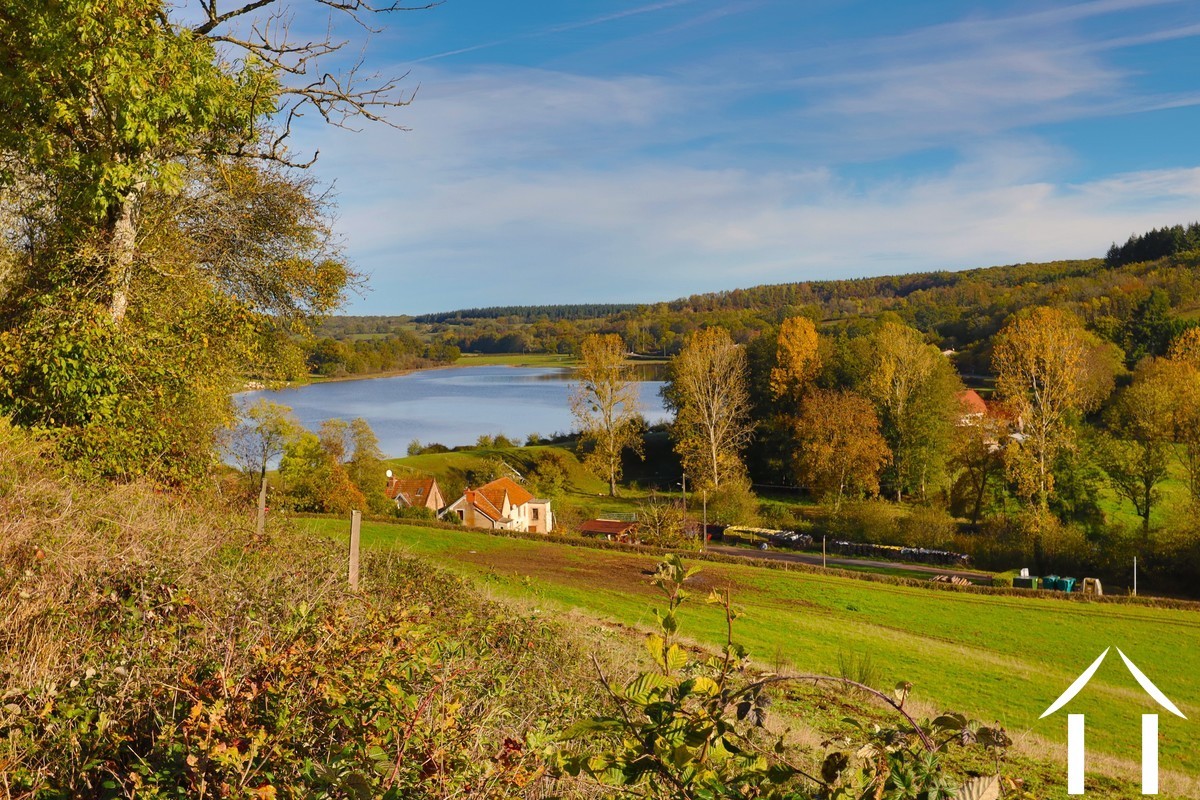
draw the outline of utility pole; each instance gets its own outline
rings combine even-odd
[[[686,503],[687,499],[686,490],[686,473],[682,473],[682,481],[681,483],[682,493],[683,508],[686,512]]]
[[[1137,597],[1137,558],[1136,555],[1133,559],[1133,596]]]
[[[827,536],[823,533],[822,540],[822,563],[823,569],[827,569],[826,554],[826,540]]]

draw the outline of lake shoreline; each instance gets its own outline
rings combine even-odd
[[[461,363],[461,358],[459,362],[374,373],[327,377],[319,377],[305,381],[288,381],[277,389],[287,389],[326,384],[362,381],[399,377],[417,373],[459,368],[500,366],[514,368],[558,368],[567,370],[574,369],[575,365],[545,365],[491,363],[481,364]],[[235,394],[254,391],[274,390],[267,387],[262,381],[248,381]]]

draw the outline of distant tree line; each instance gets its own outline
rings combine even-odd
[[[512,322],[532,323],[541,320],[568,320],[591,319],[610,315],[638,308],[636,304],[580,304],[513,306],[502,306],[466,309],[421,315],[411,318],[418,323],[447,323],[465,320],[490,319],[498,320],[502,319]]]
[[[461,355],[458,347],[451,342],[443,340],[425,343],[410,331],[402,330],[392,334],[375,338],[347,339],[321,338],[314,341],[307,351],[306,364],[312,374],[327,377],[337,377],[414,369],[430,365],[452,363]]]
[[[1155,229],[1140,235],[1132,235],[1124,245],[1113,244],[1108,251],[1105,260],[1108,267],[1117,267],[1133,263],[1152,261],[1182,252],[1200,249],[1200,222],[1194,222],[1187,226],[1177,225]]]

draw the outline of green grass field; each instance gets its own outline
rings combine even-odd
[[[473,366],[500,365],[530,367],[574,367],[578,361],[571,355],[542,353],[514,354],[489,355],[475,354],[464,354],[456,361],[455,366]]]
[[[1065,711],[1040,722],[1037,717],[1107,646],[1120,647],[1189,717],[1200,713],[1200,613],[1132,605],[1096,604],[940,591],[738,565],[704,563],[696,584],[701,600],[708,588],[728,586],[746,614],[737,624],[737,637],[768,667],[784,661],[796,670],[837,674],[839,657],[870,655],[882,687],[903,679],[915,683],[914,697],[932,709],[965,710],[982,721],[1002,723],[1019,742],[1065,742]],[[643,555],[497,537],[480,533],[369,523],[362,530],[365,548],[396,548],[432,559],[448,569],[480,580],[501,595],[532,601],[559,612],[575,611],[630,626],[650,625],[655,597],[646,580],[655,560]],[[1140,690],[1114,652],[1069,711],[1087,715],[1089,749],[1135,767],[1140,754],[1140,714],[1159,710]],[[1161,712],[1162,770],[1190,776],[1200,775],[1200,736],[1194,724]],[[684,633],[700,642],[719,643],[724,631],[719,613],[699,600],[684,614]],[[345,537],[347,524],[337,520],[304,520],[311,531]]]

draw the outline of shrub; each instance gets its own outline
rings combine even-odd
[[[831,537],[845,539],[852,541],[891,544],[898,544],[895,522],[897,511],[896,507],[882,500],[843,502],[839,513],[827,512],[822,521],[822,526]]]
[[[911,509],[909,513],[898,517],[895,522],[895,529],[899,544],[915,547],[922,547],[936,549],[950,549],[954,543],[954,537],[958,529],[957,522],[946,511],[931,507],[919,506]]]
[[[424,506],[395,506],[392,513],[397,518],[406,520],[427,521],[437,521],[437,515],[434,511]]]
[[[497,434],[492,441],[492,446],[496,448],[513,448],[517,446],[515,442],[503,434]]]
[[[759,522],[759,501],[752,491],[749,482],[745,480],[729,480],[718,489],[709,491],[707,502],[707,514],[709,522],[723,524],[757,526]]]

